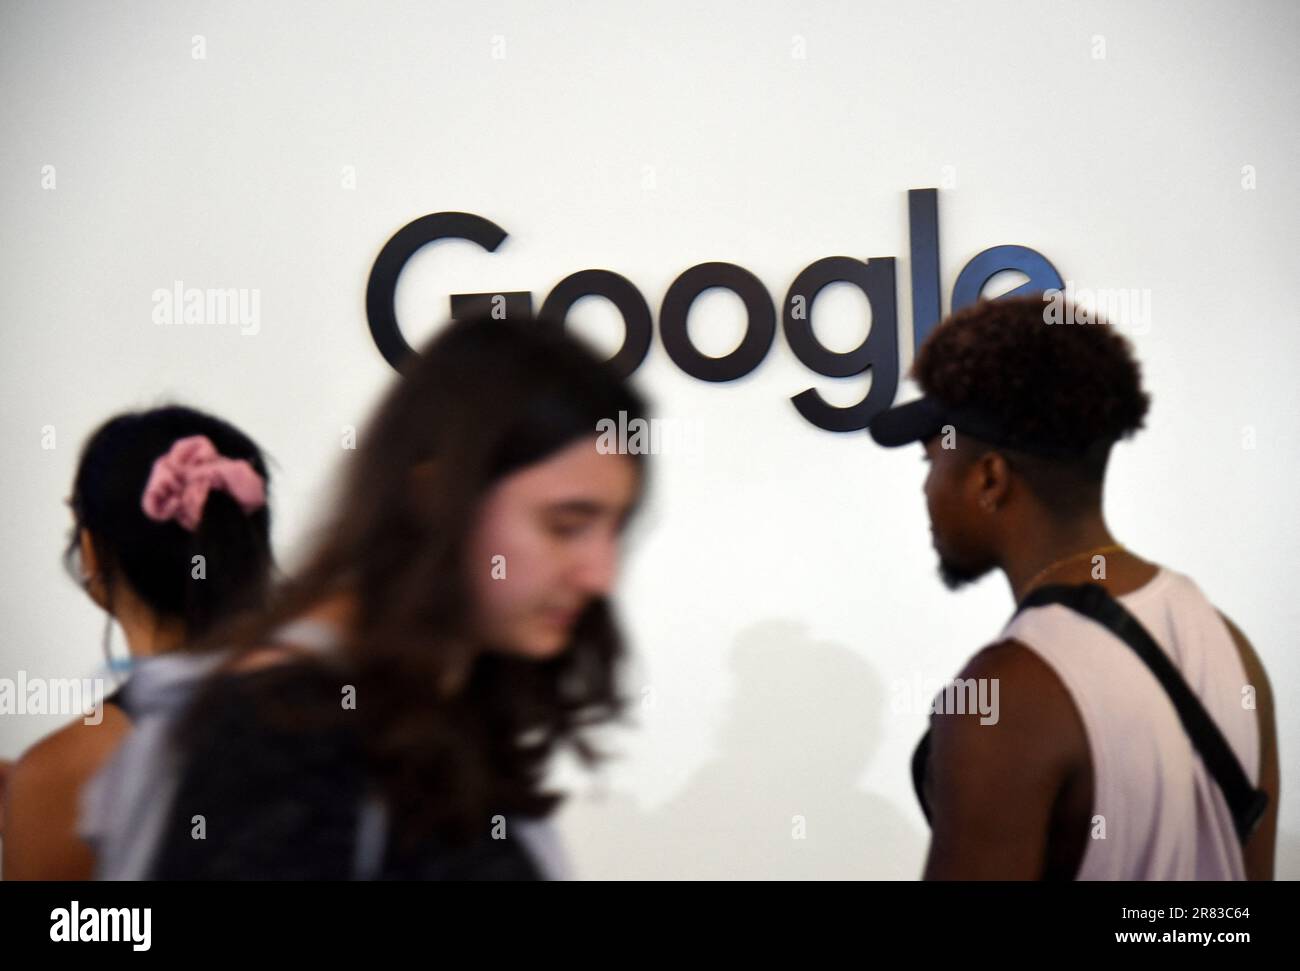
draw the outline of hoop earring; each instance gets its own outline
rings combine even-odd
[[[105,623],[102,639],[102,648],[108,670],[117,679],[119,667],[115,662],[112,653],[112,633],[114,617],[110,614],[106,614]]]

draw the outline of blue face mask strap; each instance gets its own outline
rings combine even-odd
[[[109,613],[106,617],[102,643],[106,669],[112,676],[120,682],[129,676],[138,663],[138,659],[129,655],[119,658],[114,656],[112,650],[112,632],[115,618]]]

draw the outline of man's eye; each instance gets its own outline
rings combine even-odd
[[[551,533],[558,538],[564,539],[575,538],[583,532],[587,524],[584,522],[576,522],[566,521],[564,522],[553,522],[550,526]]]

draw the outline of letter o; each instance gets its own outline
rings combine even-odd
[[[604,297],[616,306],[624,322],[624,338],[618,351],[609,359],[608,364],[619,376],[626,377],[635,371],[645,359],[651,342],[653,328],[650,310],[644,297],[630,280],[612,271],[601,269],[589,269],[576,272],[557,283],[543,303],[538,316],[545,321],[563,325],[568,312],[577,301],[588,296]]]
[[[660,315],[661,336],[665,350],[682,371],[701,380],[720,382],[734,380],[751,372],[765,357],[774,339],[776,326],[775,309],[770,294],[758,278],[743,267],[726,262],[710,262],[693,266],[682,273],[670,286],[663,300]],[[701,292],[715,287],[729,289],[741,298],[747,310],[747,325],[745,335],[738,347],[728,355],[718,358],[704,355],[691,343],[687,328],[688,311]]]

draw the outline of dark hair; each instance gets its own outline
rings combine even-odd
[[[79,546],[80,530],[89,532],[111,612],[119,581],[125,581],[144,604],[164,619],[181,622],[191,647],[236,612],[262,605],[272,567],[269,506],[246,515],[231,495],[214,488],[208,495],[197,527],[192,533],[173,521],[158,522],[144,515],[141,501],[154,464],[180,438],[204,434],[225,458],[247,460],[269,485],[269,475],[261,450],[247,435],[223,420],[188,407],[172,406],[114,416],[99,427],[83,445],[69,500],[76,520],[64,559],[69,570],[80,579]],[[193,556],[204,556],[205,578],[193,579]]]
[[[1081,453],[1077,460],[1049,459],[1003,448],[1037,494],[1051,507],[1068,508],[1076,498],[1101,484],[1112,444],[1140,430],[1151,401],[1142,387],[1140,368],[1128,340],[1102,320],[1087,324],[1047,324],[1044,294],[978,302],[953,314],[931,334],[919,350],[911,372],[923,390],[955,408],[972,407],[990,416],[1018,440],[1048,442]],[[1067,308],[1067,319],[1074,320],[1072,308]]]
[[[356,719],[372,776],[387,796],[396,836],[408,845],[433,835],[464,842],[482,833],[491,815],[513,811],[541,817],[553,809],[560,797],[539,790],[545,763],[556,746],[570,745],[587,765],[601,756],[584,737],[584,728],[617,717],[625,704],[616,691],[615,670],[625,650],[609,604],[600,597],[577,620],[567,649],[542,661],[475,649],[471,627],[472,596],[464,568],[469,532],[483,497],[495,482],[586,437],[595,438],[601,419],[645,417],[645,403],[617,373],[555,324],[529,319],[494,320],[485,317],[450,323],[407,367],[359,438],[332,518],[304,570],[281,588],[270,609],[236,638],[248,651],[266,645],[275,629],[336,592],[349,591],[358,601],[353,633],[343,648],[359,703],[346,717]],[[280,725],[327,727],[341,717],[337,700],[314,711],[286,711],[276,678],[310,674],[315,662],[305,660],[245,677],[263,681],[264,716]],[[453,698],[435,697],[447,672],[471,661],[468,681]],[[193,710],[191,724],[202,731],[202,705]]]

